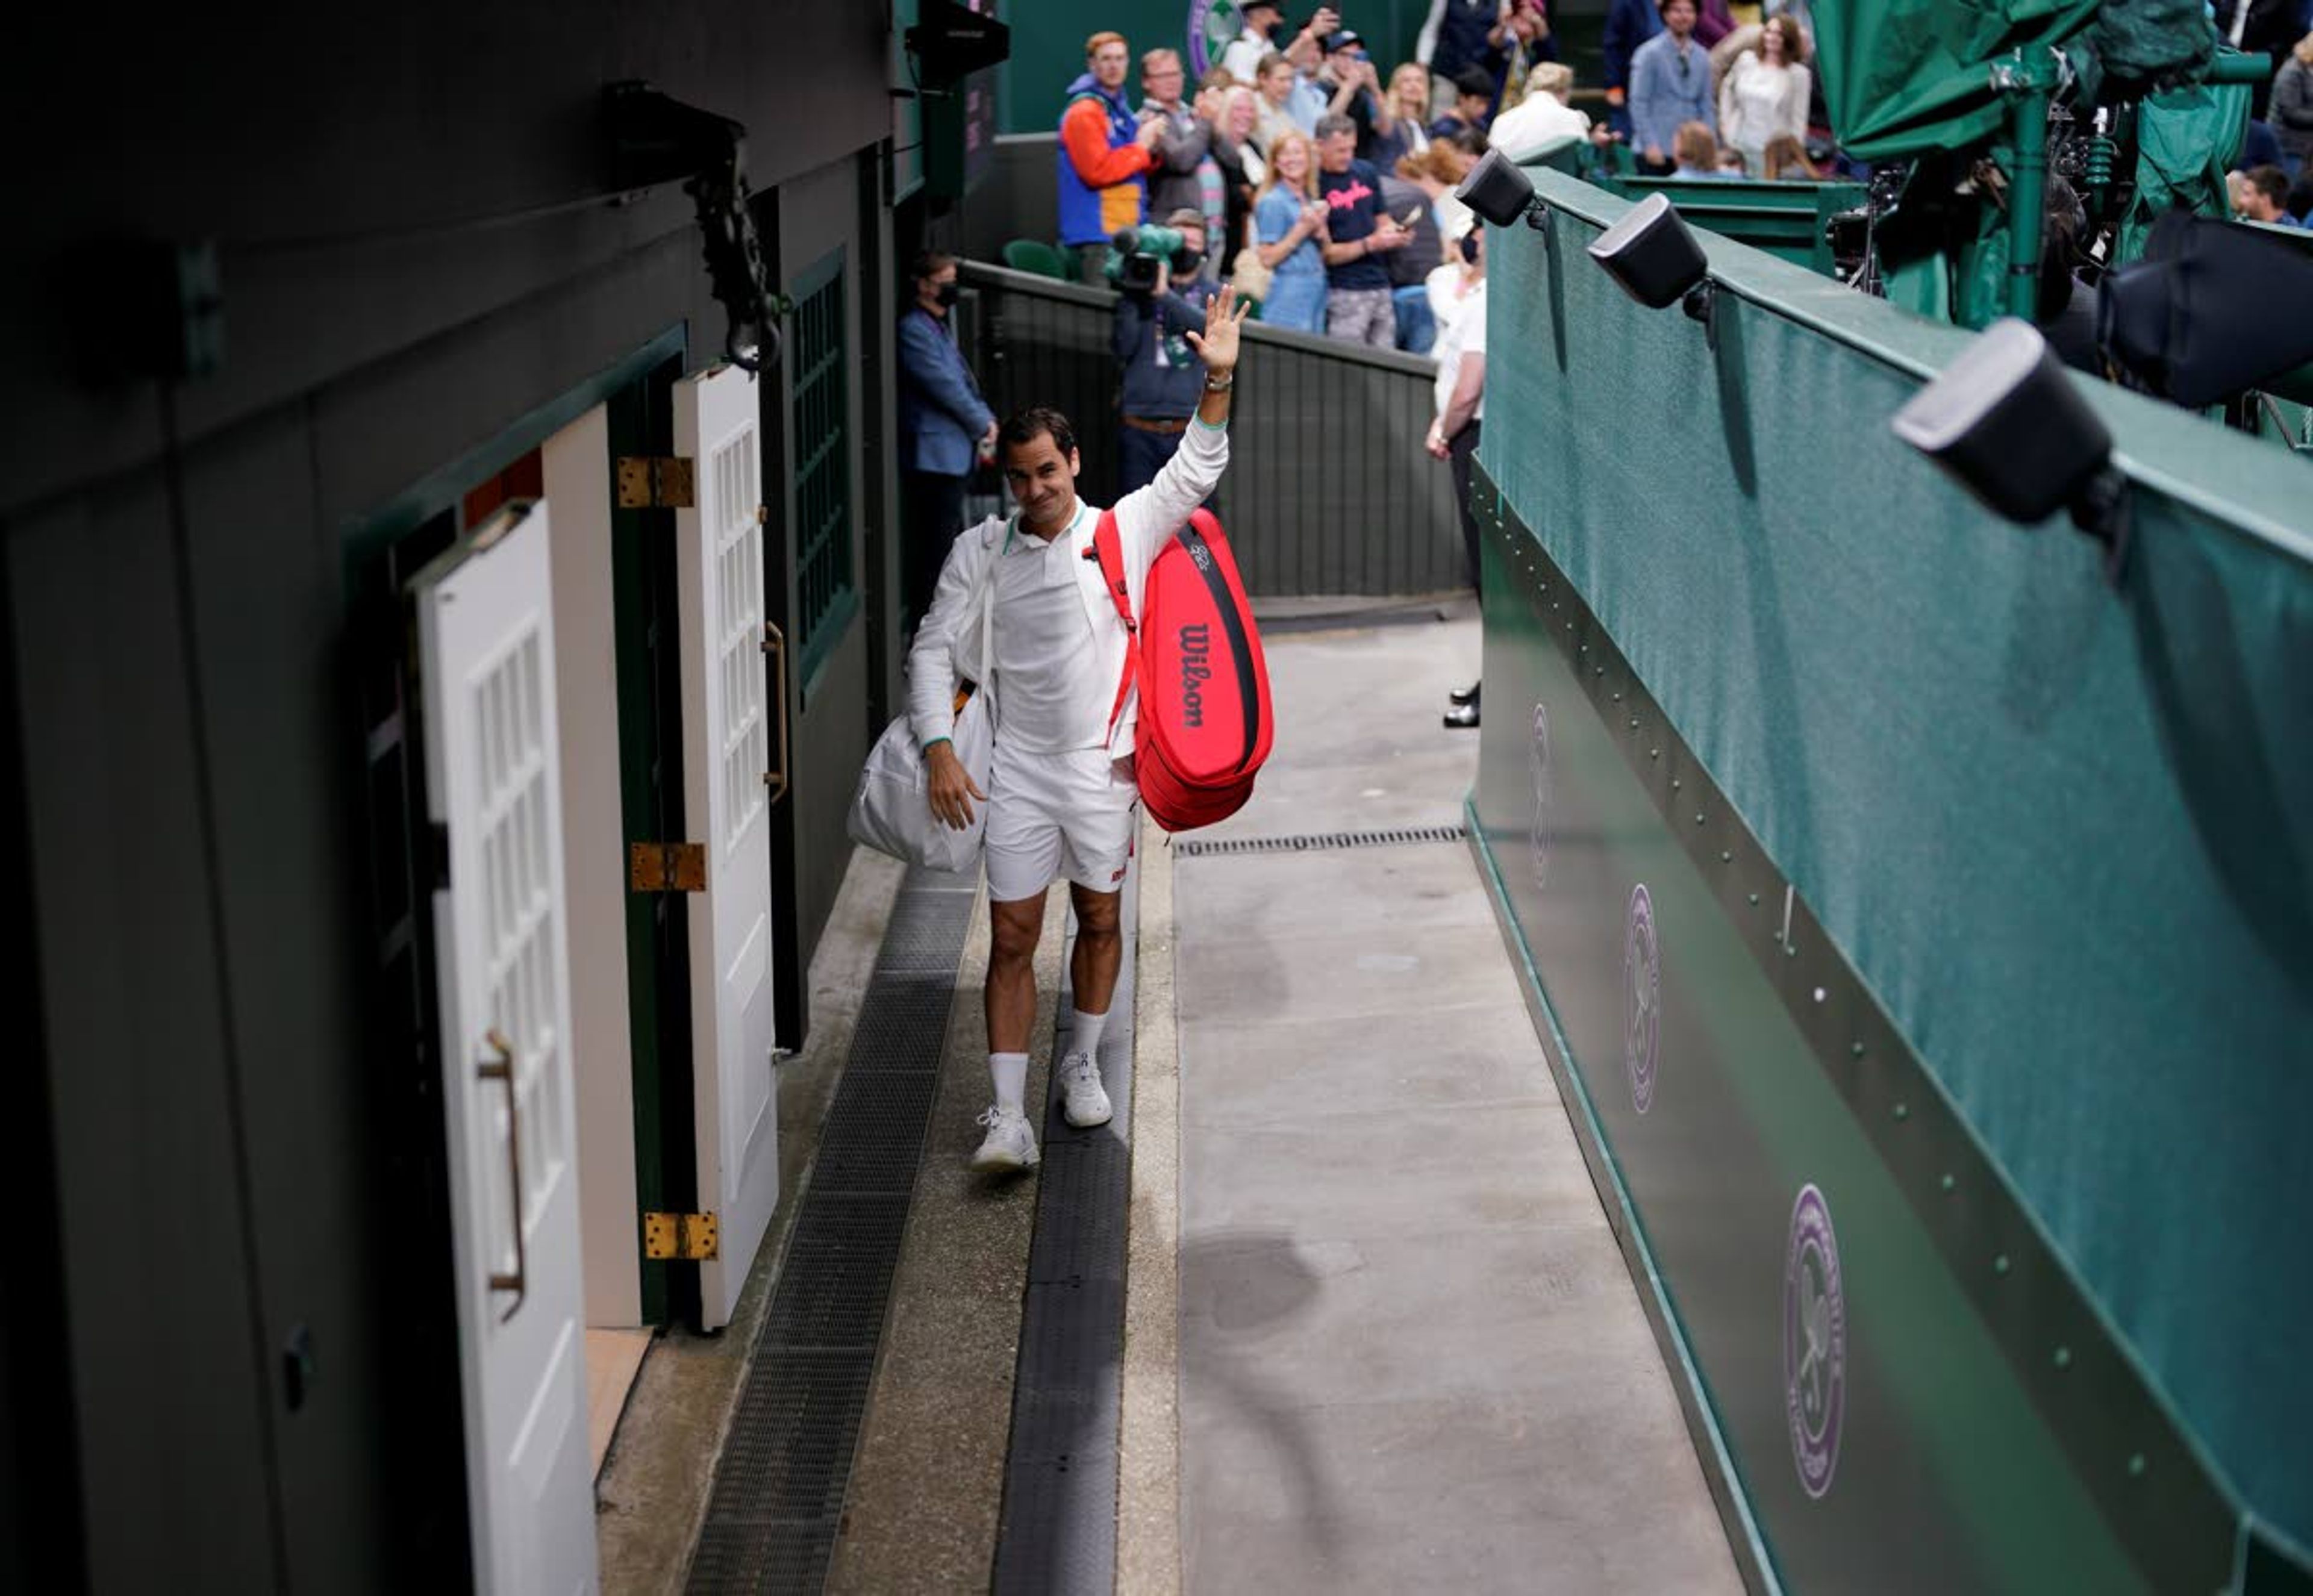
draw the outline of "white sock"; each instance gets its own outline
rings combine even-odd
[[[998,1109],[1016,1113],[1025,1113],[1024,1099],[1025,1081],[1029,1060],[1026,1053],[991,1053],[989,1057]]]
[[[1097,1048],[1109,1016],[1107,1013],[1087,1013],[1079,1010],[1074,1013],[1069,1050],[1070,1054],[1082,1053],[1097,1058]]]

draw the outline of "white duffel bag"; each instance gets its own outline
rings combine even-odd
[[[848,830],[853,841],[911,864],[949,873],[969,870],[977,866],[983,839],[987,806],[984,800],[972,802],[972,819],[967,829],[953,829],[933,814],[929,804],[928,767],[909,715],[903,713],[886,726],[864,765],[849,813]],[[992,560],[983,566],[980,667],[973,693],[956,716],[952,743],[973,785],[983,794],[989,792],[992,770],[994,714],[991,668],[994,583]]]

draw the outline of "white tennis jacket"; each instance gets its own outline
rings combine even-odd
[[[981,587],[983,573],[1002,547],[1010,518],[990,517],[957,536],[943,566],[933,603],[912,643],[908,663],[908,696],[911,724],[919,746],[953,735],[958,681],[977,675],[982,651]],[[1175,453],[1149,485],[1125,496],[1114,508],[1132,612],[1141,613],[1146,574],[1156,557],[1216,487],[1228,461],[1227,429],[1192,420]],[[1104,585],[1097,560],[1089,557],[1101,512],[1087,505],[1073,530],[1075,570],[1098,666],[1080,688],[1104,723],[1125,664],[1129,636]],[[1111,750],[1119,759],[1132,750],[1138,705],[1137,688],[1123,707]]]

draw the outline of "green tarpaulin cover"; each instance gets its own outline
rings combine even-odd
[[[2098,11],[2097,0],[1818,0],[1813,8],[1816,53],[1834,133],[1844,149],[1860,159],[1879,159],[1974,143],[1997,131],[2006,116],[2003,102],[1991,83],[1990,63],[2023,48],[2051,46],[2082,31]]]

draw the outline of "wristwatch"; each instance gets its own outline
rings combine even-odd
[[[1213,373],[1207,372],[1202,387],[1208,391],[1219,392],[1228,391],[1233,386],[1234,377],[1233,370],[1228,375],[1217,381]]]

